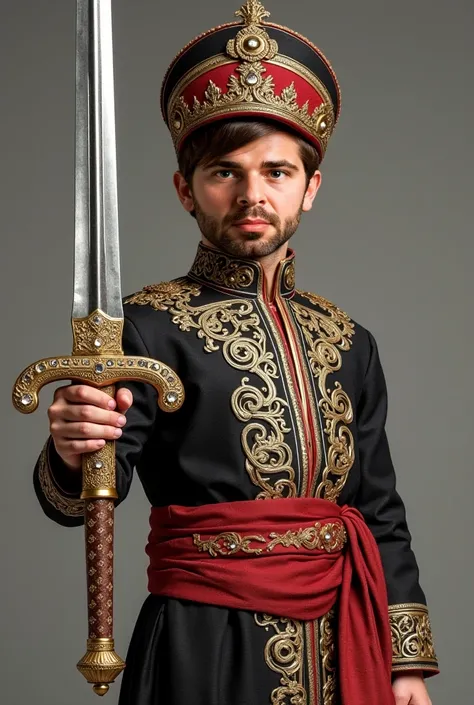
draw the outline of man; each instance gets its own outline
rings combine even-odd
[[[243,22],[216,27],[187,45],[172,63],[162,85],[162,109],[177,151],[179,168],[173,179],[181,204],[196,220],[202,236],[193,265],[185,278],[146,287],[125,300],[124,353],[160,359],[177,372],[184,384],[187,399],[179,412],[168,415],[158,410],[154,388],[136,383],[122,386],[113,402],[105,393],[80,384],[59,389],[49,410],[51,434],[36,466],[34,480],[39,500],[48,517],[68,527],[82,524],[81,453],[97,450],[108,439],[117,439],[117,486],[120,502],[126,497],[135,465],[150,503],[149,590],[131,641],[120,695],[120,705],[265,705],[360,705],[364,703],[430,705],[423,678],[438,671],[426,605],[385,435],[386,391],[374,337],[325,298],[295,289],[295,256],[288,246],[303,213],[310,211],[321,182],[319,167],[339,114],[340,94],[336,76],[322,53],[304,37],[265,20],[269,15],[258,0],[248,0],[237,13]]]

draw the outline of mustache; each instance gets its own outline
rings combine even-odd
[[[280,219],[276,214],[268,213],[262,206],[255,206],[257,207],[240,209],[225,216],[223,223],[223,227],[229,225],[236,221],[248,218],[251,219],[261,219],[267,221],[272,225],[277,226],[280,224]]]

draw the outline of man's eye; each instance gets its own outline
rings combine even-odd
[[[282,180],[281,179],[285,174],[285,172],[281,170],[272,170],[270,173],[271,177],[278,180]]]
[[[227,179],[233,175],[233,172],[229,170],[221,170],[217,172],[216,175],[221,177],[225,179]]]

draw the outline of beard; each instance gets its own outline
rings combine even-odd
[[[282,222],[276,214],[267,212],[263,207],[257,206],[238,210],[228,214],[222,221],[204,212],[195,199],[194,214],[201,232],[207,240],[220,250],[230,255],[245,259],[255,259],[271,255],[289,240],[295,233],[300,223],[302,211],[302,204],[294,215],[287,218]],[[275,232],[271,236],[259,231],[253,232],[249,231],[236,234],[230,232],[233,223],[248,218],[259,218],[265,220],[274,228]]]

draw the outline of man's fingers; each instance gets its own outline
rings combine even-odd
[[[104,409],[112,408],[108,404],[112,401],[109,395],[99,389],[86,385],[73,385],[64,388],[60,396],[63,399],[71,403],[83,404],[88,405],[92,405]]]
[[[123,434],[120,428],[101,424],[84,422],[65,422],[57,420],[52,422],[50,428],[54,437],[62,440],[79,439],[102,439],[113,440],[118,438]]]
[[[130,390],[125,388],[121,388],[117,390],[116,398],[117,406],[119,411],[123,413],[129,409],[133,402],[133,396]]]
[[[91,405],[87,405],[66,403],[61,404],[59,403],[49,408],[49,415],[51,422],[56,421],[77,422],[81,421],[112,426],[123,427],[126,423],[126,417],[118,412],[106,410]]]

